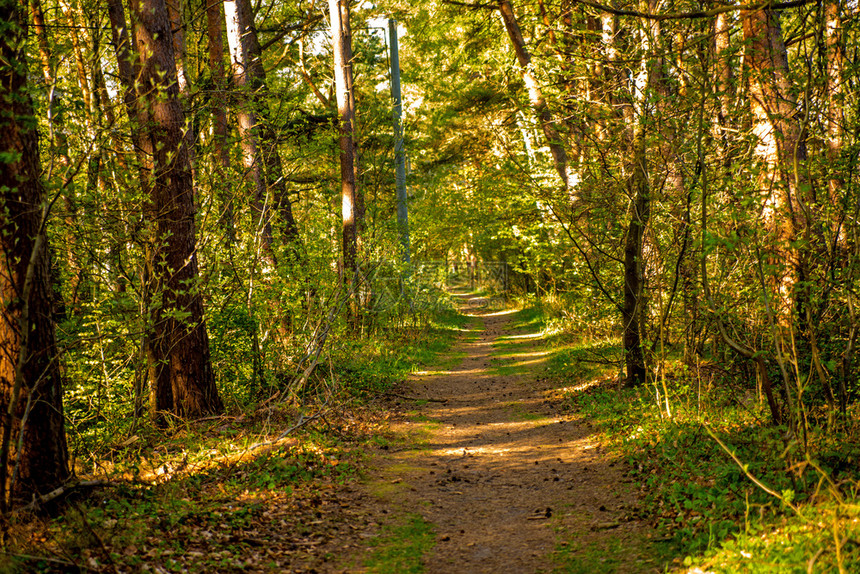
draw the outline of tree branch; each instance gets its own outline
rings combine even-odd
[[[627,16],[657,21],[708,18],[723,13],[742,10],[759,10],[763,9],[778,10],[802,6],[816,2],[818,0],[790,0],[783,2],[774,2],[770,1],[736,5],[729,5],[707,10],[654,14],[632,10],[618,9],[588,0],[574,0],[574,2],[587,6],[606,13],[618,16]],[[450,3],[455,3],[451,0]]]

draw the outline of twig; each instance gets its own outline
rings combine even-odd
[[[34,498],[31,503],[16,510],[16,512],[25,512],[33,510],[38,507],[46,504],[74,490],[82,488],[93,488],[110,485],[110,482],[102,480],[89,480],[85,481],[79,481],[67,483],[46,494]]]
[[[764,491],[782,502],[791,509],[801,518],[808,523],[810,521],[801,514],[800,510],[783,496],[767,486],[749,472],[747,465],[744,465],[737,457],[716,435],[707,424],[702,424],[708,433],[718,444],[733,460],[749,479],[756,485]]]
[[[389,396],[399,398],[406,400],[417,401],[425,401],[439,403],[448,403],[449,399],[423,398],[425,397],[413,397],[391,392],[383,393],[383,396]]]

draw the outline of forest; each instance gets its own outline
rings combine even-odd
[[[0,570],[11,572],[852,572],[860,569],[860,313],[860,14],[855,0],[328,0],[0,0],[0,294]]]

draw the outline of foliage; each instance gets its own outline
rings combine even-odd
[[[763,419],[762,405],[735,396],[720,387],[695,381],[688,372],[671,373],[670,392],[671,417],[666,416],[660,388],[620,390],[603,385],[570,394],[573,407],[598,423],[615,450],[624,456],[659,529],[670,537],[677,553],[688,556],[684,564],[722,571],[776,572],[816,563],[816,571],[836,571],[837,565],[857,562],[854,546],[849,542],[856,528],[858,475],[852,463],[859,454],[841,445],[856,444],[856,427],[836,433],[820,429],[810,434],[805,448],[784,428],[771,427]],[[779,495],[771,495],[750,481],[749,474]],[[580,370],[559,370],[580,381]],[[739,461],[734,460],[709,433],[713,433]]]

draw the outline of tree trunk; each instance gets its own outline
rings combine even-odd
[[[277,143],[277,138],[268,119],[267,103],[268,89],[262,57],[262,52],[256,30],[252,8],[249,0],[224,0],[224,9],[228,25],[228,39],[235,73],[237,64],[242,70],[246,87],[245,97],[256,116],[254,125],[257,132],[259,150],[257,159],[261,160],[263,180],[271,200],[277,205],[280,218],[280,228],[292,258],[297,261],[302,261],[299,233],[288,194]],[[235,38],[235,33],[231,31],[230,26],[235,26],[240,37]],[[238,38],[241,49],[234,48],[234,43]]]
[[[329,6],[334,59],[334,74],[337,104],[339,116],[342,216],[342,250],[344,274],[344,282],[347,288],[352,288],[358,266],[357,257],[358,223],[357,212],[355,166],[355,152],[353,136],[354,114],[352,91],[351,38],[349,34],[349,15],[348,0],[329,0]],[[351,315],[353,319],[357,319],[357,311],[353,302]]]
[[[140,64],[138,110],[139,141],[150,171],[151,201],[155,216],[156,242],[152,254],[152,266],[156,284],[153,294],[161,299],[154,313],[150,346],[151,406],[155,414],[169,410],[180,417],[195,417],[220,412],[223,406],[217,392],[211,367],[208,337],[203,319],[203,303],[196,286],[198,278],[195,238],[193,187],[187,148],[182,129],[185,123],[179,99],[170,23],[165,0],[142,0],[135,8],[135,34]]]
[[[223,31],[225,19],[222,2],[214,0],[206,0],[207,31],[209,43],[209,64],[214,86],[214,93],[210,103],[213,122],[214,168],[215,186],[224,204],[223,221],[227,230],[226,237],[231,244],[234,240],[235,215],[232,196],[227,189],[226,175],[231,165],[228,143],[228,124],[225,95],[226,89],[223,43]]]
[[[654,41],[661,33],[659,23],[654,20],[643,23],[639,32],[642,54],[642,61],[634,78],[635,88],[631,110],[635,117],[630,127],[631,161],[628,188],[631,200],[630,219],[625,239],[624,256],[624,300],[622,310],[623,341],[625,353],[626,386],[636,386],[645,383],[647,372],[642,345],[642,318],[645,314],[643,245],[645,232],[650,216],[651,192],[647,161],[647,144],[645,138],[645,128],[650,114],[648,99],[654,85],[659,81],[662,70],[661,62],[652,54]]]
[[[845,217],[842,194],[844,186],[843,167],[840,163],[843,141],[845,96],[844,91],[844,75],[845,53],[840,5],[840,0],[825,0],[824,5],[824,34],[826,65],[825,90],[827,101],[827,118],[826,122],[827,142],[826,156],[830,171],[828,186],[830,206],[833,211],[830,215],[832,238],[833,243],[843,251],[845,247],[845,236],[842,227]]]
[[[797,308],[799,318],[804,316],[803,299],[798,297],[797,286],[807,273],[801,252],[792,245],[808,227],[807,214],[810,198],[801,196],[801,170],[796,168],[806,159],[806,151],[790,90],[787,59],[778,14],[770,9],[742,11],[742,19],[745,44],[744,61],[750,72],[749,86],[750,104],[755,124],[752,130],[758,139],[755,152],[762,166],[759,182],[763,194],[767,196],[763,212],[764,223],[771,232],[775,247],[770,261],[778,268],[774,280],[776,300],[774,307],[780,324],[785,325],[791,320],[792,309]]]
[[[181,103],[186,123],[183,127],[193,178],[197,180],[195,140],[196,142],[195,127],[191,107],[190,81],[188,76],[187,61],[186,36],[185,30],[186,24],[183,8],[184,0],[166,0],[173,36],[174,59]]]
[[[515,16],[511,3],[507,0],[499,0],[498,5],[505,27],[514,49],[520,66],[522,78],[528,89],[530,104],[540,123],[554,162],[555,167],[572,206],[577,202],[578,175],[569,166],[567,153],[564,146],[562,138],[555,126],[555,121],[545,99],[541,88],[534,74],[531,62],[531,56],[526,47],[525,41]]]
[[[275,200],[267,186],[267,178],[265,172],[267,165],[260,154],[260,126],[255,110],[266,103],[259,101],[260,94],[256,91],[257,83],[251,73],[256,69],[252,62],[253,57],[250,53],[249,29],[252,18],[249,4],[240,0],[226,0],[223,4],[234,86],[240,93],[240,101],[236,107],[236,112],[242,152],[242,161],[246,172],[250,174],[254,189],[252,205],[255,228],[259,230],[263,254],[272,266],[277,265],[277,259],[274,251],[271,218],[271,205]]]
[[[729,150],[729,135],[731,112],[731,101],[734,95],[734,76],[730,58],[730,44],[731,18],[728,13],[723,13],[716,16],[714,24],[714,51],[716,62],[716,70],[717,80],[716,84],[718,105],[715,121],[715,135],[718,142],[724,165],[728,168],[731,164],[731,156]]]
[[[62,389],[52,317],[52,297],[50,281],[50,258],[45,226],[47,200],[40,180],[39,151],[34,113],[27,86],[26,47],[27,25],[22,3],[15,0],[0,0],[0,21],[5,23],[4,33],[0,37],[0,142],[3,159],[0,174],[0,244],[2,251],[0,270],[3,321],[0,325],[0,419],[3,431],[0,452],[0,484],[4,490],[0,503],[5,514],[9,509],[10,498],[28,498],[37,493],[46,493],[66,480],[69,474],[62,401]]]

